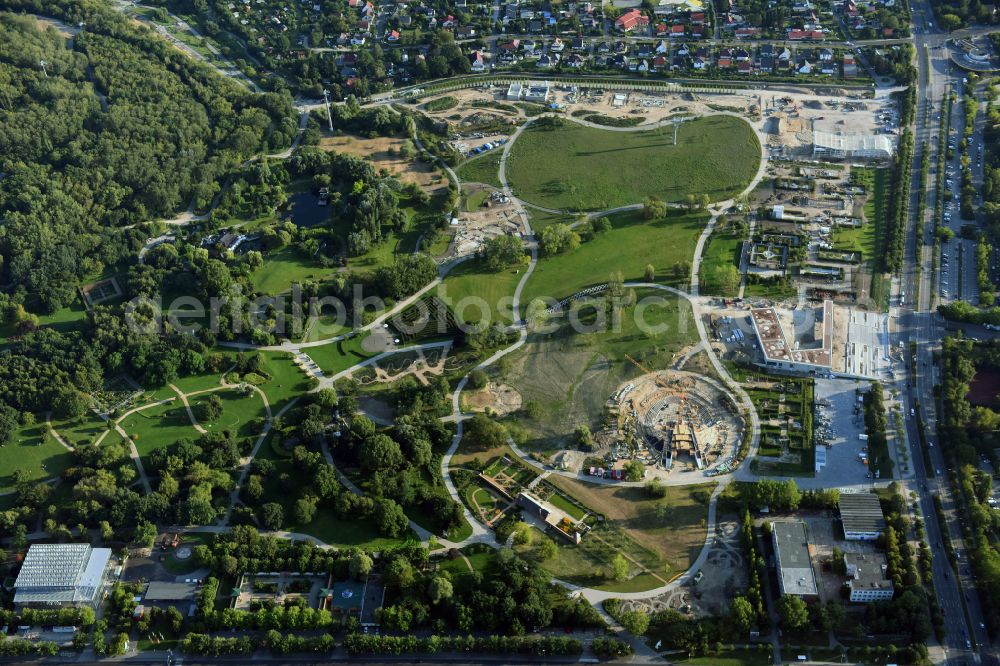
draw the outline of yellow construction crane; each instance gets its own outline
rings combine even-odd
[[[654,375],[656,384],[662,388],[669,388],[668,384],[663,381],[659,374],[654,373],[629,355],[625,353],[625,358],[646,374],[650,374]]]

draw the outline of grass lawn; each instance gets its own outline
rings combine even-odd
[[[293,283],[310,280],[317,281],[331,273],[336,269],[322,267],[319,263],[303,256],[300,251],[290,245],[264,254],[264,264],[251,275],[251,281],[254,287],[266,294],[277,294],[288,290]]]
[[[698,237],[706,222],[705,214],[671,210],[666,218],[652,221],[644,220],[639,212],[635,211],[609,216],[613,228],[596,236],[576,249],[565,253],[541,259],[525,287],[521,301],[524,308],[538,297],[565,298],[589,286],[605,283],[613,272],[621,271],[626,281],[644,280],[646,266],[652,264],[656,270],[656,281],[668,284],[686,284],[688,277],[676,277],[672,270],[676,262],[690,262]]]
[[[585,515],[585,511],[570,501],[559,493],[554,493],[546,499],[547,501],[577,520],[582,520]]]
[[[472,182],[487,184],[499,188],[501,187],[498,174],[498,166],[500,158],[500,151],[494,151],[465,162],[456,168],[456,173],[463,183]]]
[[[757,137],[746,122],[730,116],[712,116],[683,123],[678,130],[677,146],[673,144],[673,127],[627,133],[586,127],[569,121],[554,129],[535,124],[522,133],[513,146],[507,165],[508,180],[515,194],[529,202],[551,208],[588,210],[601,209],[640,202],[650,195],[672,202],[682,201],[689,194],[707,194],[715,202],[739,193],[749,184],[758,169],[761,149]]]
[[[702,257],[699,279],[701,294],[728,297],[735,297],[738,293],[739,282],[738,269],[739,256],[744,236],[726,232],[716,232],[711,235]],[[730,267],[737,268],[736,274],[728,271]],[[735,280],[730,280],[731,275],[735,276]]]
[[[524,272],[525,266],[505,269],[499,272],[487,272],[478,260],[470,260],[456,266],[437,288],[437,296],[442,297],[447,296],[447,301],[455,310],[457,318],[476,325],[488,317],[488,322],[499,322],[505,325],[513,323],[513,315],[512,308],[514,291]],[[483,302],[488,308],[488,312],[476,305]]]
[[[145,460],[153,451],[174,443],[183,438],[197,439],[200,435],[193,427],[185,409],[178,398],[170,403],[156,406],[131,414],[123,419],[119,424],[133,440],[141,457]]]
[[[295,524],[293,520],[293,508],[297,497],[284,491],[280,482],[280,475],[287,474],[294,476],[298,473],[290,457],[279,455],[272,446],[265,442],[258,454],[258,458],[271,460],[274,464],[274,473],[263,479],[264,491],[261,503],[276,502],[282,504],[285,510],[286,524],[285,529],[314,536],[333,546],[340,547],[348,547],[355,546],[370,550],[381,550],[399,545],[408,537],[416,535],[408,534],[396,539],[381,536],[372,520],[354,518],[343,520],[337,517],[331,508],[320,505],[312,522],[305,525]]]
[[[351,330],[349,326],[338,323],[336,313],[330,312],[325,312],[312,319],[306,321],[308,327],[302,339],[303,342],[313,342],[331,338],[345,333]]]
[[[342,519],[335,516],[330,510],[321,508],[317,511],[315,519],[307,525],[289,524],[287,530],[309,534],[335,547],[341,548],[358,547],[363,549],[380,551],[398,546],[409,538],[415,539],[416,535],[409,531],[400,538],[391,538],[382,536],[371,519],[360,520],[356,518]],[[290,507],[286,507],[286,516],[291,516]]]
[[[779,286],[775,284],[759,284],[747,283],[744,293],[744,296],[748,298],[767,298],[773,300],[783,300],[792,298],[797,295],[797,290],[793,282],[788,281],[783,283]]]
[[[534,401],[541,408],[539,417],[534,419],[519,415],[504,420],[513,427],[528,431],[525,447],[548,452],[571,445],[574,429],[583,422],[595,430],[599,428],[606,400],[622,384],[643,373],[624,357],[628,354],[650,368],[663,368],[669,365],[678,351],[698,340],[690,306],[686,300],[651,290],[639,290],[636,297],[641,302],[648,297],[664,299],[641,311],[639,307],[626,309],[621,315],[617,329],[613,325],[594,333],[576,333],[568,322],[553,333],[531,333],[524,347],[511,355],[510,370],[504,380],[521,394],[523,405]]]
[[[62,308],[54,313],[39,315],[39,325],[46,328],[50,328],[63,333],[77,329],[86,316],[86,310],[76,297],[71,305]],[[0,344],[6,343],[11,335],[15,334],[15,326],[12,322],[0,326]],[[118,302],[119,298],[114,301],[108,301],[103,304]]]
[[[445,558],[440,560],[439,566],[440,570],[449,572],[457,590],[468,591],[473,584],[473,573],[478,572],[486,576],[495,563],[495,552],[491,547],[488,551],[477,546],[470,546],[460,550],[466,558],[458,557],[451,559]],[[468,570],[471,564],[472,571]]]
[[[686,570],[701,551],[705,538],[705,526],[708,510],[707,506],[696,499],[699,494],[711,493],[712,485],[670,487],[666,500],[649,499],[642,487],[624,487],[592,484],[554,475],[547,480],[557,487],[593,510],[605,514],[606,520],[592,533],[613,546],[618,546],[661,576],[668,579],[673,575]],[[658,506],[665,503],[670,509],[664,514],[658,511]]]
[[[49,434],[47,426],[43,423],[37,423],[29,426],[23,426],[14,432],[11,442],[0,447],[0,491],[12,490],[14,486],[13,474],[20,469],[24,472],[28,480],[43,480],[61,475],[73,462],[73,456]]]
[[[351,367],[373,355],[361,350],[361,337],[355,337],[348,340],[344,340],[303,350],[315,361],[326,375],[332,375]]]
[[[415,227],[402,234],[392,233],[381,243],[373,247],[366,253],[357,257],[350,258],[348,265],[353,270],[359,269],[363,272],[373,272],[380,267],[390,265],[396,260],[397,256],[412,254],[417,246],[417,242],[422,233],[421,228]]]
[[[57,421],[52,422],[53,429],[71,446],[90,444],[98,437],[107,430],[106,423],[92,412],[88,411],[76,419]],[[113,432],[109,437],[118,438]]]
[[[266,414],[261,397],[255,392],[243,397],[236,389],[227,389],[207,394],[203,394],[190,399],[191,405],[197,419],[198,411],[198,405],[208,400],[210,395],[217,395],[222,401],[222,415],[213,422],[199,422],[207,431],[221,430],[232,430],[240,437],[252,437],[256,435],[253,423],[259,418],[264,418]]]
[[[464,209],[468,212],[476,212],[481,208],[488,197],[490,192],[488,190],[482,189],[464,196]]]
[[[308,390],[308,379],[303,371],[292,360],[291,354],[284,352],[262,352],[264,359],[264,368],[273,378],[260,386],[268,398],[273,414],[277,414],[289,401]]]
[[[190,393],[215,388],[221,385],[223,373],[207,373],[209,374],[193,375],[184,377],[180,377],[173,382],[183,393]],[[227,371],[235,362],[236,356],[234,352],[217,348],[215,351],[224,355],[228,358],[229,362],[223,366],[223,372]]]
[[[546,227],[556,223],[571,224],[578,220],[580,216],[572,215],[551,213],[526,206],[526,210],[529,216],[532,230],[537,234]]]
[[[890,175],[888,169],[852,168],[852,180],[864,186],[869,193],[864,206],[864,225],[859,228],[838,227],[834,229],[833,238],[834,249],[861,252],[864,264],[868,269],[871,284],[861,286],[868,289],[868,296],[881,306],[884,311],[888,308],[890,282],[882,277],[886,252],[885,243],[886,226],[885,215],[887,199],[889,195]]]

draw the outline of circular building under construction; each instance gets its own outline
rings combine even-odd
[[[669,370],[642,375],[619,388],[611,398],[609,406],[613,415],[617,416],[619,435],[640,449],[645,448],[646,453],[640,457],[663,470],[703,470],[708,476],[730,471],[746,425],[735,400],[722,384],[706,376],[683,371]]]

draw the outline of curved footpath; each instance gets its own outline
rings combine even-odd
[[[687,300],[690,304],[702,347],[725,388],[742,403],[751,431],[750,451],[739,468],[728,474],[711,478],[717,483],[709,501],[705,544],[689,569],[677,578],[658,587],[641,592],[622,593],[582,587],[557,579],[553,580],[600,608],[600,602],[612,598],[639,600],[661,595],[687,583],[704,564],[716,531],[718,497],[739,472],[746,478],[746,463],[759,448],[760,428],[759,420],[748,395],[731,377],[712,349],[702,317],[698,278],[701,256],[719,215],[734,203],[731,199],[709,206],[711,216],[697,243],[693,257],[690,293],[670,286],[644,282],[628,282],[625,287],[661,290]],[[512,309],[516,319],[510,328],[518,337],[511,345],[497,351],[475,367],[473,371],[486,368],[522,347],[528,339],[528,327],[521,315],[520,303],[524,288],[534,271],[538,261],[538,244],[532,230],[525,206],[556,213],[574,213],[525,204],[511,192],[506,170],[512,147],[520,135],[531,123],[532,119],[517,128],[504,147],[499,165],[498,176],[504,193],[511,199],[523,224],[525,245],[530,254],[529,264],[514,290]],[[463,438],[466,415],[461,411],[461,395],[472,371],[459,380],[452,397],[452,413],[442,420],[456,422],[456,432],[448,449],[441,461],[441,473],[448,492],[463,508],[463,515],[472,528],[472,535],[459,543],[436,538],[441,547],[456,548],[473,543],[484,543],[500,548],[493,531],[486,528],[473,516],[462,500],[449,474],[450,463]],[[438,277],[366,325],[345,334],[322,340],[298,343],[287,341],[277,345],[259,345],[235,342],[219,342],[220,346],[243,350],[281,351],[294,352],[339,342],[375,329],[437,287],[453,267],[469,257],[462,257],[441,266]],[[239,489],[244,483],[252,461],[266,437],[273,419],[268,417],[265,429],[257,439],[253,450],[244,463],[228,509],[218,525],[189,527],[192,532],[220,533],[226,530],[233,506],[238,502]],[[451,342],[437,342],[386,351],[321,381],[320,387],[331,386],[338,379],[361,367],[373,364],[387,356],[407,350],[450,346]],[[758,137],[761,148],[761,163],[756,174],[740,196],[752,191],[763,177],[767,164],[765,143],[756,127],[748,122]],[[623,132],[646,131],[671,123],[667,120],[631,128],[613,128],[567,117],[572,122],[600,129]],[[612,214],[642,208],[641,202],[585,214],[588,220]],[[312,535],[289,532],[273,532],[277,536],[308,541],[322,547],[331,547]],[[706,482],[704,476],[667,480],[667,485],[688,485]],[[428,541],[435,537],[426,529],[411,522],[411,527],[421,540]],[[512,449],[532,466],[545,469],[511,442]],[[462,183],[452,168],[437,160],[459,189]],[[300,131],[308,117],[308,110],[303,106]],[[273,157],[286,157],[294,151],[297,141],[290,149]],[[328,450],[324,448],[324,458],[336,469]],[[746,121],[741,115],[719,111],[717,115],[731,115]],[[353,484],[344,483],[351,492],[361,492]],[[280,416],[293,405],[292,400],[275,417]],[[418,137],[414,136],[416,147],[423,149]],[[572,473],[545,471],[575,477]],[[140,467],[140,477],[148,484]]]

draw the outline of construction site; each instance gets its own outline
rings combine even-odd
[[[632,457],[655,469],[667,472],[699,470],[711,475],[730,471],[745,425],[735,400],[725,388],[712,379],[690,372],[670,370],[645,374],[624,385],[609,398],[608,405],[613,430],[611,434],[619,457]]]
[[[450,220],[450,227],[454,233],[448,256],[453,257],[473,255],[478,251],[484,242],[497,236],[522,234],[525,227],[525,223],[512,200],[501,191],[485,186],[466,185],[464,189],[470,210],[464,211]]]

